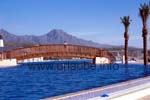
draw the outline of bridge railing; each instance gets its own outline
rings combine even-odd
[[[110,57],[108,58],[112,59],[111,55],[106,51],[98,48],[90,47],[86,46],[72,45],[41,45],[39,46],[35,46],[28,48],[21,48],[10,51],[5,54],[7,54],[7,58],[15,58],[19,60],[20,59],[26,59],[34,57],[40,57],[44,56],[45,57],[58,56],[62,57],[60,56],[68,56],[72,57],[70,56],[85,58],[83,57],[88,58],[94,59],[92,58],[97,57]]]

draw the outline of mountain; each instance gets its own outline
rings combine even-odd
[[[68,43],[69,44],[81,45],[88,46],[96,47],[101,48],[109,48],[114,46],[104,44],[100,44],[95,42],[84,40],[71,35],[67,33],[62,30],[58,29],[54,29],[49,32],[46,34],[40,36],[30,35],[17,35],[10,33],[7,31],[3,29],[0,29],[0,34],[1,36],[2,34],[4,41],[6,47],[15,47],[13,48],[20,47],[26,47],[39,44],[64,44],[64,41]]]

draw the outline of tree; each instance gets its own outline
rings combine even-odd
[[[121,21],[123,24],[125,28],[124,39],[125,37],[125,49],[124,47],[125,51],[124,49],[125,53],[125,64],[128,64],[128,42],[129,38],[128,29],[131,21],[129,16],[123,16],[125,17],[121,17]]]
[[[143,45],[144,59],[144,65],[147,65],[148,61],[147,55],[148,57],[147,46],[147,32],[148,34],[147,29],[147,21],[149,14],[149,4],[148,6],[145,2],[143,5],[141,4],[139,9],[141,20],[142,18],[143,26],[142,33],[143,41]]]

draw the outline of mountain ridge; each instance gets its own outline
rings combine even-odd
[[[2,35],[4,39],[5,44],[7,45],[5,46],[12,46],[21,47],[19,46],[25,47],[21,44],[33,45],[42,44],[64,44],[64,42],[67,42],[68,44],[81,45],[94,47],[103,48],[108,48],[113,47],[112,45],[102,44],[94,42],[90,40],[85,40],[74,36],[69,34],[66,32],[60,29],[54,29],[45,34],[37,36],[35,35],[17,35],[9,32],[3,29],[0,29],[0,35]],[[13,45],[10,45],[11,44]]]

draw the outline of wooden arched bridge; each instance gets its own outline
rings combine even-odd
[[[112,54],[106,51],[99,48],[90,47],[86,46],[74,45],[53,44],[51,45],[39,45],[26,48],[20,48],[9,51],[4,52],[3,55],[5,55],[5,58],[10,59],[17,59],[17,61],[23,60],[26,59],[41,57],[52,59],[55,58],[61,58],[59,59],[68,58],[84,58],[91,59],[95,60],[96,57],[104,57],[109,59],[110,63],[114,62],[115,58],[112,55]]]

